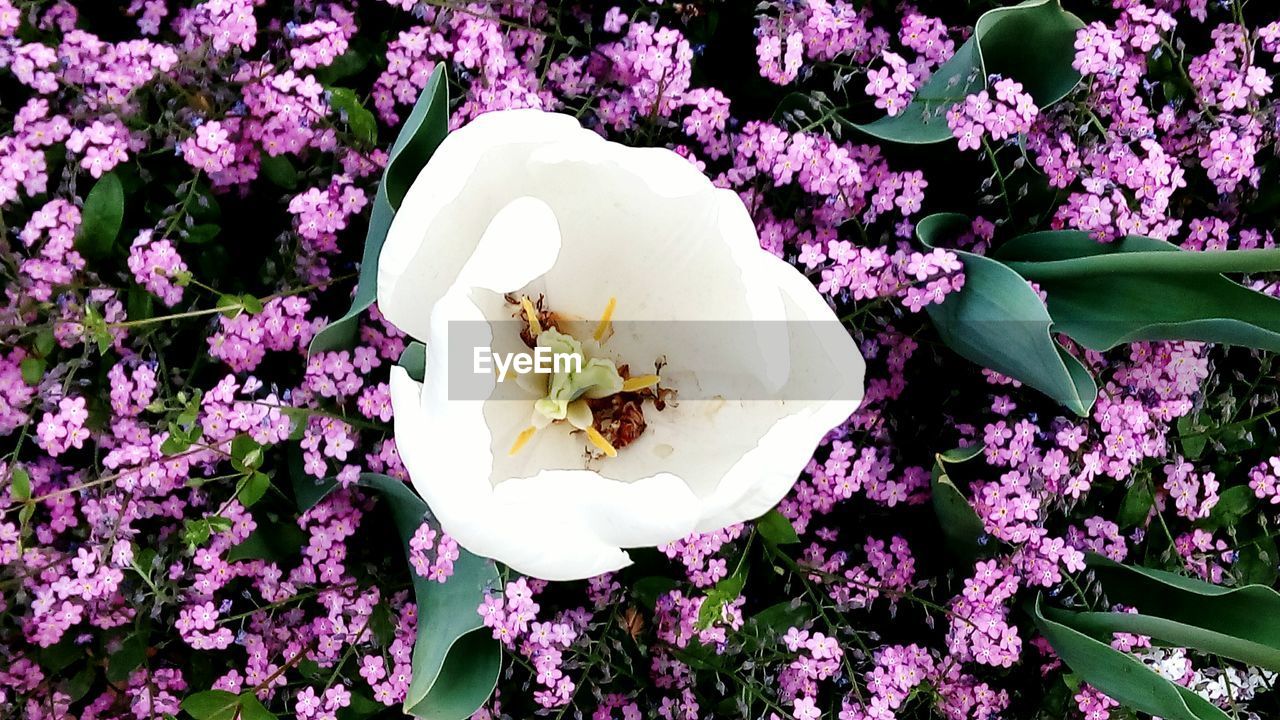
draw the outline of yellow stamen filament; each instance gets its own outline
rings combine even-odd
[[[609,457],[616,457],[618,451],[593,427],[588,427],[586,431],[587,436],[592,445]]]
[[[529,441],[537,431],[537,427],[533,426],[529,426],[520,432],[510,449],[508,454],[512,456],[516,455]]]
[[[661,378],[655,374],[645,375],[632,377],[623,381],[622,388],[622,392],[634,392],[649,387],[657,385]]]
[[[530,328],[530,333],[534,338],[541,334],[542,330],[537,313],[533,304],[527,296],[521,296],[521,303],[528,323]]]
[[[593,337],[599,343],[607,333],[610,327],[611,319],[617,303],[616,297],[611,297],[594,332]]]

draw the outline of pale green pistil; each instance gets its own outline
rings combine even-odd
[[[553,357],[576,360],[556,363],[549,379],[545,396],[535,401],[534,409],[549,420],[556,421],[567,419],[569,404],[581,398],[597,399],[615,394],[623,390],[623,381],[614,362],[603,357],[585,358],[580,341],[553,328],[546,328],[537,336],[536,345],[549,348]]]

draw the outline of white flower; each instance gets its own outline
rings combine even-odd
[[[761,249],[753,223],[737,194],[716,187],[690,163],[669,150],[626,148],[581,128],[572,117],[530,110],[485,114],[447,137],[411,187],[390,229],[379,264],[378,305],[388,321],[428,346],[424,386],[396,367],[391,378],[397,447],[416,488],[448,533],[467,549],[532,576],[555,581],[591,577],[629,564],[624,548],[653,546],[757,517],[785,497],[825,434],[852,414],[862,397],[864,364],[856,346],[812,284],[791,266]],[[529,318],[526,338],[542,330],[536,300],[556,318],[536,343],[577,353],[589,366],[580,376],[521,375],[516,384],[473,373],[470,354],[449,327],[481,328],[480,341],[496,353],[530,352],[513,316]],[[631,443],[623,434],[602,408],[615,400],[641,407],[646,428]],[[480,394],[460,396],[456,383],[465,376],[481,385]]]

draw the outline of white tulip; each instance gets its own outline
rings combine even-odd
[[[391,378],[396,444],[414,485],[448,534],[473,553],[501,561],[520,573],[550,580],[579,579],[618,569],[631,562],[623,548],[654,546],[757,517],[784,498],[826,433],[855,411],[862,397],[864,364],[855,344],[812,284],[792,266],[761,249],[752,220],[736,193],[716,187],[688,161],[666,149],[636,149],[605,141],[566,115],[524,110],[485,114],[447,137],[408,191],[379,257],[378,304],[387,320],[428,347],[424,385],[394,367]],[[472,373],[470,348],[450,350],[450,326],[478,328],[494,354],[529,352],[514,317],[539,297],[559,321],[537,343],[574,352],[589,366],[575,376],[520,376],[515,384]],[[644,430],[632,443],[615,449],[585,399],[618,394],[623,364],[633,369],[624,392],[643,386],[676,392],[661,411],[650,400],[643,402]],[[467,375],[482,386],[480,395],[459,397],[451,381]]]

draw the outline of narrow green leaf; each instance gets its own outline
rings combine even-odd
[[[448,86],[443,63],[436,68],[396,139],[389,154],[388,164],[374,198],[355,294],[349,311],[315,335],[309,347],[309,354],[348,348],[354,343],[358,329],[358,317],[376,301],[378,260],[394,215],[409,186],[448,132]]]
[[[260,501],[270,487],[270,478],[262,472],[253,472],[244,479],[237,494],[238,501],[245,507],[251,507]]]
[[[1038,283],[1048,296],[1048,309],[1057,331],[1065,333],[1086,347],[1100,351],[1131,342],[1147,340],[1192,340],[1280,351],[1280,300],[1237,284],[1220,274],[1221,268],[1245,264],[1248,257],[1227,252],[1188,252],[1162,240],[1132,235],[1112,243],[1099,243],[1080,231],[1048,231],[1019,236],[1005,244],[993,255]],[[1163,267],[1159,261],[1171,257],[1188,266],[1181,271]]]
[[[107,173],[100,178],[87,195],[81,212],[82,220],[75,242],[75,248],[87,258],[100,259],[109,255],[120,231],[123,219],[125,197],[122,183],[116,173]]]
[[[328,89],[328,96],[331,107],[341,113],[356,138],[365,145],[372,146],[376,144],[377,138],[377,126],[376,119],[370,111],[366,109],[354,91],[348,88],[334,87]]]
[[[965,560],[972,560],[981,554],[981,539],[986,533],[983,522],[963,493],[946,474],[946,465],[965,463],[981,455],[982,446],[971,446],[948,450],[937,454],[931,476],[931,498],[935,513],[947,542],[947,549]]]
[[[1028,0],[1018,5],[993,9],[983,14],[976,23],[973,35],[957,49],[953,56],[933,73],[901,113],[854,127],[880,139],[912,144],[936,143],[952,138],[946,119],[946,112],[965,97],[987,87],[988,75],[998,75],[1018,80],[1041,108],[1058,101],[1071,91],[1080,80],[1080,74],[1073,68],[1075,32],[1084,25],[1077,16],[1064,10],[1057,0]]]
[[[1063,611],[1044,610],[1041,605],[1041,596],[1037,596],[1030,606],[1029,611],[1037,627],[1066,665],[1088,683],[1125,706],[1169,720],[1230,720],[1224,712],[1191,691],[1164,678],[1132,656],[1122,652],[1059,621],[1059,616],[1071,614]]]
[[[927,309],[942,340],[958,354],[980,365],[1016,379],[1041,391],[1079,415],[1086,416],[1097,397],[1097,385],[1082,363],[1055,342],[1051,335],[1053,321],[1040,298],[1026,280],[1000,262],[975,254],[953,250],[963,261],[965,268],[965,286],[940,304],[929,305]],[[927,216],[917,226],[917,233],[925,246],[937,248],[939,240],[966,232],[970,221],[962,215],[946,213]]]

